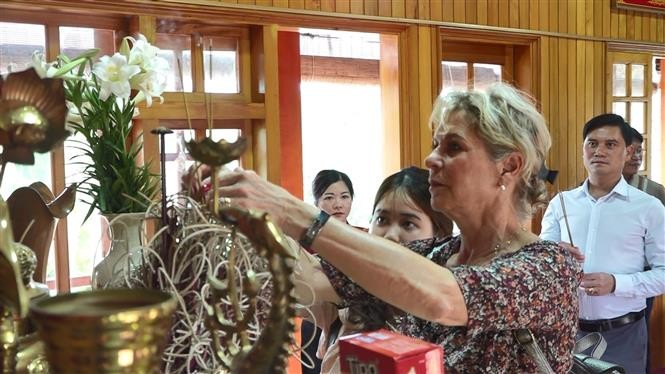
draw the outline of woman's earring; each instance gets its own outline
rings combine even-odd
[[[500,187],[501,190],[504,191],[506,190],[506,186],[503,184],[501,184]]]

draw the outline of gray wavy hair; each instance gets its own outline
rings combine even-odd
[[[538,176],[551,145],[551,139],[545,119],[537,109],[531,96],[505,83],[492,84],[486,91],[456,91],[441,95],[436,100],[429,123],[435,128],[442,124],[444,126],[452,114],[459,111],[463,112],[466,120],[484,142],[492,158],[497,161],[502,159],[512,152],[520,152],[524,157],[525,163],[521,177],[522,181],[516,190],[515,205],[522,218],[529,218],[535,210],[547,204],[548,198],[545,183]]]

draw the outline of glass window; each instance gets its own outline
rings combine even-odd
[[[637,64],[631,64],[631,96],[636,97],[643,97],[645,94],[645,66]]]
[[[442,93],[445,93],[456,90],[467,90],[468,86],[468,64],[465,62],[442,61],[442,87],[443,85]]]
[[[173,92],[182,92],[184,87],[184,92],[192,92],[193,88],[192,81],[191,54],[191,37],[187,35],[157,33],[155,45],[160,48],[159,55],[167,60],[169,64],[169,71],[173,72],[167,76],[167,82],[166,91]],[[180,63],[182,77],[178,72],[178,59]]]
[[[474,75],[474,89],[478,90],[483,91],[490,85],[494,83],[501,82],[501,65],[489,64],[473,63]]]
[[[631,126],[641,133],[645,133],[645,125],[646,113],[645,111],[646,107],[644,102],[630,102],[630,118],[626,120],[628,120]]]
[[[4,75],[10,72],[16,72],[24,70],[32,65],[32,56],[35,51],[45,53],[45,26],[41,25],[33,24],[0,22],[0,74]]]
[[[115,52],[115,30],[110,30],[89,28],[71,27],[60,27],[60,49],[61,53],[73,58],[86,51],[92,48],[98,48],[100,50],[95,59],[105,55],[112,56]]]
[[[165,136],[165,153],[166,163],[165,167],[166,187],[166,196],[180,192],[181,180],[183,175],[186,174],[189,168],[194,162],[189,155],[185,146],[185,142],[192,140],[195,136],[195,130],[173,130],[174,133]]]
[[[300,28],[300,47],[301,55],[328,57],[336,57],[380,60],[380,34],[332,30],[314,29],[310,29]]]
[[[227,37],[215,37],[207,36],[202,39],[204,44],[204,56],[203,60],[204,64],[205,92],[216,93],[239,93],[239,87],[238,50],[238,39]]]
[[[211,137],[213,141],[219,141],[223,139],[231,143],[236,142],[240,135],[241,135],[241,131],[238,129],[213,129],[212,132]],[[232,170],[236,169],[240,164],[238,160],[235,160],[225,165],[226,169]]]
[[[626,117],[626,103],[624,102],[613,102],[612,107],[612,112],[621,116],[625,119]]]
[[[614,63],[613,66],[612,82],[613,86],[613,96],[626,96],[626,64],[618,64]]]
[[[83,201],[89,201],[89,197],[79,192],[77,196],[77,202],[74,208],[67,217],[70,277],[70,287],[85,287],[89,284],[94,264],[98,263],[102,258],[100,249],[102,225],[102,219],[96,209],[84,223],[84,221],[90,206]],[[100,48],[98,56],[111,55],[115,52],[115,31],[90,28],[68,27],[60,27],[60,45],[61,51],[69,56],[75,56],[90,48]],[[82,173],[83,168],[80,163],[87,157],[79,148],[85,140],[81,134],[75,134],[67,139],[64,146],[65,160],[65,185],[82,181],[84,177]]]

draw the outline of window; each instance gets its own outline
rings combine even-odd
[[[167,60],[169,64],[169,69],[172,73],[167,78],[167,86],[166,91],[177,92],[192,92],[192,87],[191,44],[191,36],[187,35],[157,33],[155,45],[160,48],[159,55]],[[180,72],[177,70],[180,65]]]
[[[472,89],[483,90],[493,83],[499,82],[514,75],[512,71],[512,46],[479,43],[448,41],[444,39],[442,43],[441,82],[442,92],[444,93],[455,90],[468,90]]]
[[[653,58],[652,71],[652,78],[651,80],[653,88],[651,98],[652,107],[651,108],[650,137],[652,139],[650,143],[650,152],[644,156],[649,158],[650,171],[650,178],[662,184],[665,184],[665,166],[663,142],[664,136],[663,134],[665,122],[664,111],[662,104],[664,102],[665,78],[663,71],[665,67],[665,57],[662,56]]]
[[[316,174],[323,169],[335,169],[346,173],[353,183],[355,196],[349,220],[352,225],[368,227],[371,218],[374,195],[383,178],[397,171],[400,165],[387,165],[385,154],[399,152],[399,139],[390,138],[382,119],[381,88],[379,76],[379,57],[380,39],[378,34],[306,29],[300,33],[301,69],[303,191],[304,200],[313,204],[311,184]]]
[[[650,126],[651,122],[652,74],[652,57],[647,54],[633,54],[617,52],[609,52],[608,57],[612,79],[608,88],[611,111],[622,116],[630,125],[642,134],[644,138],[643,147],[644,156],[640,172],[648,175],[651,168],[652,144]]]

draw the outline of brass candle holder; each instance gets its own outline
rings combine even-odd
[[[144,289],[110,289],[61,295],[34,303],[30,309],[30,315],[37,325],[40,338],[44,342],[47,361],[51,372],[58,373],[153,373],[160,372],[162,352],[166,343],[177,301],[170,295],[160,291]]]

